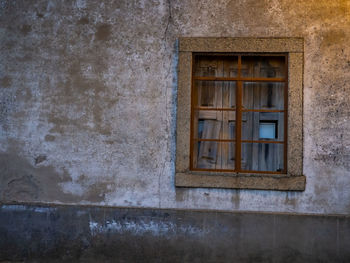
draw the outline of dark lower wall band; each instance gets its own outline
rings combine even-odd
[[[0,205],[0,261],[53,262],[285,262],[350,262],[350,216],[316,216],[273,214],[216,212],[174,210],[111,208],[74,206]]]

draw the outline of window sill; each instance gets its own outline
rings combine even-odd
[[[186,173],[176,173],[175,178],[175,186],[178,187],[201,188],[215,188],[238,189],[272,190],[289,191],[305,191],[306,177],[302,175],[298,176],[293,176],[286,174],[232,174],[201,172],[188,172]]]

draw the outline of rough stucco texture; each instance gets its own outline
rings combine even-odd
[[[254,1],[250,0],[232,1],[156,1],[9,1],[1,0],[0,6],[0,196],[2,201],[44,202],[170,208],[183,208],[349,214],[350,210],[350,48],[348,42],[350,35],[350,1]],[[177,80],[177,47],[176,40],[179,36],[252,37],[301,37],[305,38],[304,72],[304,173],[307,179],[306,191],[300,193],[271,191],[208,189],[174,189],[175,132]]]

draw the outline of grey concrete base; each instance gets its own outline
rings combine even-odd
[[[0,208],[0,261],[51,262],[284,262],[350,262],[350,218],[345,216],[317,216],[247,213],[145,209],[105,208],[100,207],[3,205]]]

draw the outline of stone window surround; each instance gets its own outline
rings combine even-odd
[[[304,43],[303,38],[219,38],[193,37],[180,37],[179,42],[178,86],[177,124],[176,137],[177,137],[176,148],[175,187],[223,188],[244,189],[279,190],[286,190],[301,191],[305,190],[306,179],[303,173],[303,54]],[[190,162],[190,136],[191,114],[191,96],[192,62],[194,52],[211,52],[244,53],[248,52],[261,53],[288,53],[288,130],[287,153],[287,174],[266,174],[215,172],[202,172],[189,170]]]

